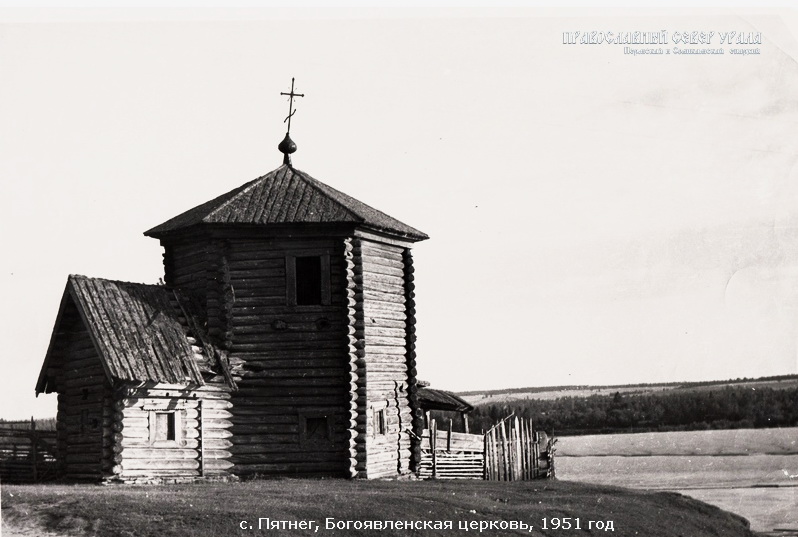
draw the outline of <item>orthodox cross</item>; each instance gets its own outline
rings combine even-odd
[[[288,124],[287,134],[290,133],[291,119],[295,112],[293,108],[293,101],[294,97],[304,97],[304,94],[294,93],[294,79],[292,76],[292,85],[290,93],[281,92],[281,95],[289,96],[290,105],[289,106],[289,114],[284,121],[284,123],[287,122]]]

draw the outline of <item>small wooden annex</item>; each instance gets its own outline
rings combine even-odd
[[[132,482],[230,477],[230,390],[235,386],[223,357],[202,332],[199,318],[187,297],[178,291],[161,286],[126,283],[73,275],[68,278],[50,345],[36,388],[37,393],[58,392],[57,455],[62,474],[68,479]]]
[[[68,478],[126,482],[210,479],[256,475],[324,475],[363,478],[388,477],[414,472],[419,462],[423,415],[416,400],[414,276],[410,246],[428,236],[293,168],[288,158],[283,166],[144,233],[159,240],[164,249],[165,285],[146,285],[75,276],[68,279],[53,335],[36,389],[37,393],[58,392],[58,446],[63,472]]]

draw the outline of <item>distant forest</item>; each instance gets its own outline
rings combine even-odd
[[[529,418],[539,428],[558,435],[654,431],[781,427],[798,426],[798,388],[776,389],[765,387],[753,389],[749,386],[728,386],[707,390],[677,390],[646,394],[634,394],[594,395],[586,397],[563,397],[553,400],[526,399],[478,405],[469,416],[470,430],[475,433],[488,428],[513,412],[517,417]],[[455,420],[455,430],[462,429],[457,424],[460,420]]]
[[[31,429],[31,420],[8,420],[0,418],[0,429],[4,428],[13,429]],[[56,430],[56,418],[46,418],[42,419],[38,419],[34,420],[36,425],[35,426],[37,430]]]

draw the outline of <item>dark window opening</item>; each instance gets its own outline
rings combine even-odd
[[[82,397],[81,395],[82,400],[88,400],[89,390],[88,388],[83,388],[82,391]]]
[[[333,442],[333,420],[331,416],[307,416],[299,414],[299,424],[300,428],[298,438],[300,445],[312,447],[321,445],[326,446]]]
[[[296,287],[296,305],[322,305],[322,265],[320,256],[312,256],[308,257],[295,257]]]
[[[374,417],[374,431],[376,435],[383,435],[387,434],[386,417],[386,408],[381,408],[383,409],[375,410]]]
[[[157,412],[155,415],[155,428],[154,441],[172,441],[176,440],[175,413],[171,412],[167,413]]]
[[[308,440],[325,440],[329,439],[328,430],[328,419],[325,417],[308,417],[306,420],[306,425],[305,438]]]

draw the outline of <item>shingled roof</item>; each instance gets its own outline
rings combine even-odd
[[[72,300],[93,342],[111,382],[115,380],[143,382],[150,381],[177,384],[205,385],[195,351],[189,339],[188,324],[196,321],[196,315],[192,313],[189,299],[166,287],[108,280],[75,275],[68,278],[61,310],[54,329],[53,343],[56,339],[66,303]],[[46,371],[54,349],[51,342],[36,389],[38,393],[46,391]],[[203,353],[213,356],[213,349],[202,349]]]
[[[147,231],[145,235],[159,238],[169,233],[200,224],[253,224],[258,225],[308,223],[349,223],[392,234],[413,241],[428,239],[427,235],[335,189],[288,165],[284,165],[279,168],[214,199],[187,211]]]
[[[424,387],[417,390],[417,394],[418,402],[420,407],[425,410],[441,410],[446,411],[469,412],[475,408],[472,405],[458,396],[452,393],[446,391]]]

